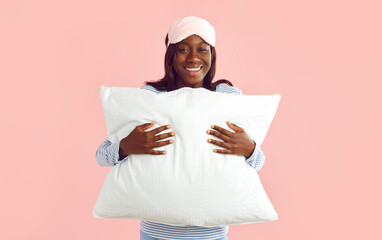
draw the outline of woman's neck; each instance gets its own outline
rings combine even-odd
[[[178,82],[177,83],[177,87],[176,85],[175,90],[178,89],[185,87],[198,88],[198,87],[193,86],[184,84],[183,82],[183,84]],[[216,92],[216,87],[212,89],[210,90]],[[200,86],[200,87],[204,87],[202,86],[204,85]]]

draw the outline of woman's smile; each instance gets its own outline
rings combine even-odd
[[[195,76],[199,74],[201,71],[200,71],[203,66],[199,66],[199,67],[190,68],[186,67],[185,68],[187,71],[191,76]]]

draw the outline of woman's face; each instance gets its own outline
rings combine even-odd
[[[173,61],[173,67],[176,74],[175,78],[177,86],[177,88],[185,87],[189,87],[196,88],[203,87],[203,81],[211,66],[211,49],[210,45],[197,35],[192,35],[181,41],[177,43],[175,55]]]

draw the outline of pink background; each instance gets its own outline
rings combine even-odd
[[[381,134],[382,46],[380,4],[376,1],[258,1],[201,1],[197,2],[169,1],[0,1],[0,47],[1,111],[0,115],[2,166],[0,172],[1,196],[0,239],[139,239],[139,220],[117,219],[97,219],[92,216],[92,210],[105,177],[111,168],[98,166],[95,157],[95,151],[106,137],[106,127],[99,96],[99,85],[141,87],[146,80],[157,80],[163,76],[163,64],[165,49],[164,38],[171,23],[181,17],[193,15],[207,19],[216,28],[217,72],[215,80],[226,78],[246,94],[282,94],[281,103],[262,146],[266,159],[265,164],[259,175],[266,190],[279,215],[279,221],[263,223],[230,226],[229,240],[278,239],[381,239],[381,169],[380,138]]]

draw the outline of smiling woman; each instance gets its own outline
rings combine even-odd
[[[206,20],[192,16],[176,20],[170,27],[165,39],[166,49],[164,66],[165,74],[163,78],[155,82],[146,82],[142,88],[157,93],[173,91],[184,87],[197,88],[203,88],[221,93],[243,95],[241,90],[234,87],[230,81],[222,79],[212,83],[216,69],[215,30]],[[156,122],[152,122],[138,126],[127,136],[119,142],[112,143],[107,138],[97,150],[96,156],[98,163],[102,166],[113,166],[129,160],[129,155],[136,154],[166,154],[165,151],[154,150],[158,147],[175,143],[173,139],[161,141],[160,140],[175,136],[176,132],[160,133],[171,127],[165,125],[148,131]],[[222,140],[206,139],[205,144],[212,144],[225,149],[213,149],[217,154],[234,154],[240,156],[245,156],[245,162],[257,171],[261,169],[265,160],[264,154],[261,150],[260,145],[248,136],[245,130],[232,123],[227,123],[228,129],[215,125],[212,130],[205,129],[207,133]],[[228,232],[229,226],[217,226],[213,227],[197,226],[174,226],[157,222],[141,220],[141,240],[164,239],[208,239],[223,240],[228,239]]]

